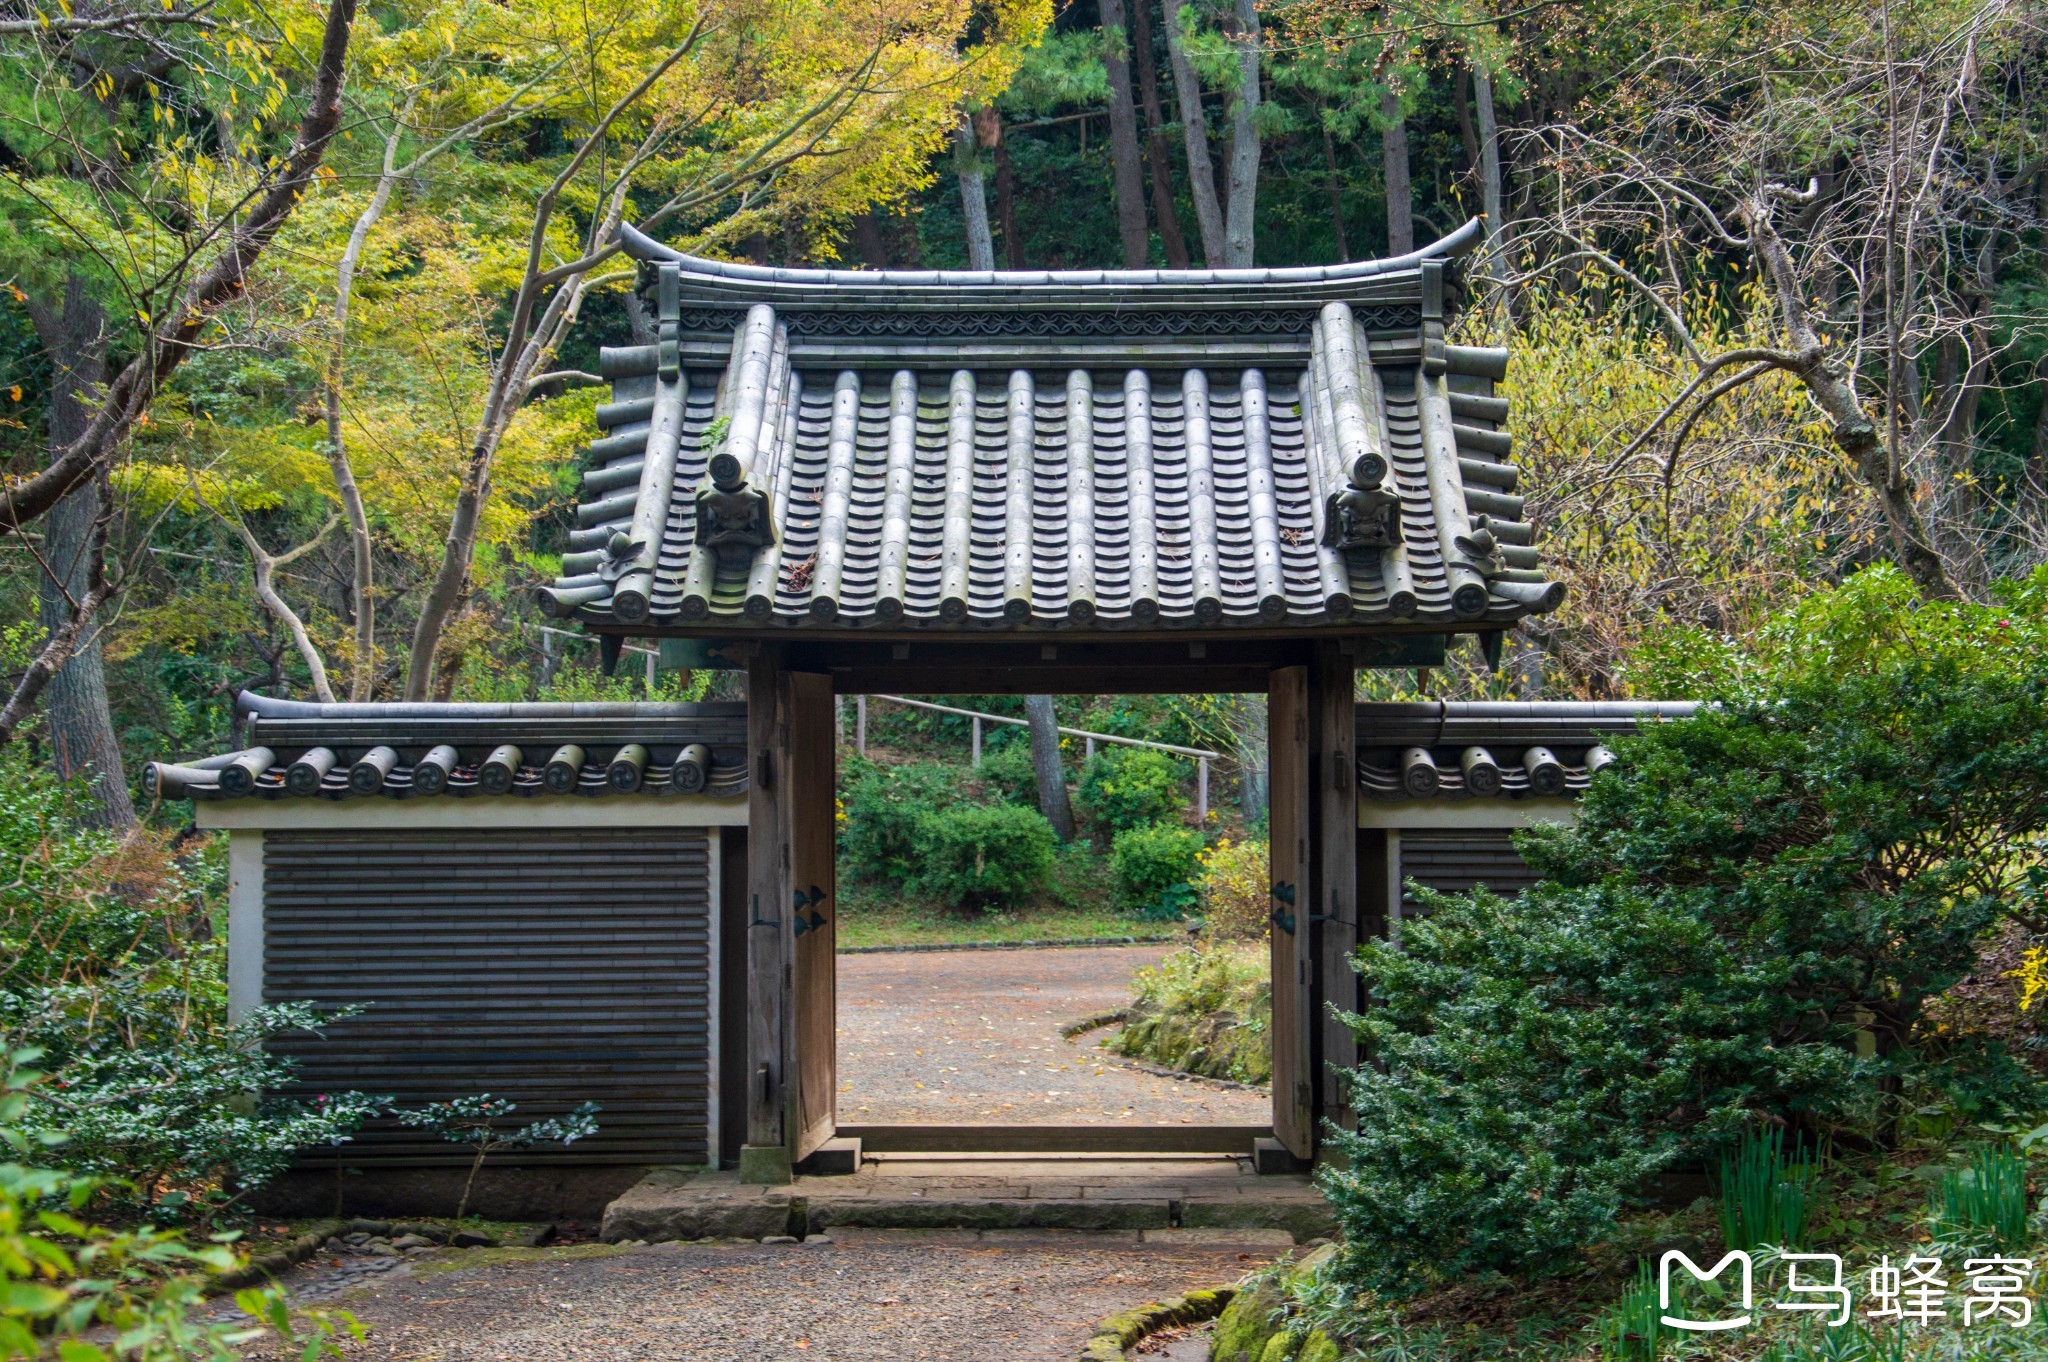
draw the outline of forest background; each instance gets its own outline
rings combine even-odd
[[[2048,212],[2048,120],[2040,11],[2008,0],[1745,7],[1653,0],[1512,6],[1323,0],[1152,7],[1129,0],[820,0],[648,6],[425,0],[378,6],[108,0],[90,7],[8,9],[0,83],[0,515],[0,737],[92,782],[101,821],[130,823],[140,763],[228,746],[236,689],[305,697],[498,699],[703,694],[729,677],[597,672],[594,641],[549,627],[528,590],[555,573],[593,403],[596,346],[648,331],[647,308],[611,241],[627,221],[698,253],[770,263],[1025,267],[1322,263],[1406,251],[1484,212],[1489,241],[1469,269],[1468,337],[1513,338],[1512,429],[1548,560],[1572,592],[1564,612],[1520,626],[1498,675],[1469,655],[1433,677],[1372,676],[1375,694],[1623,695],[1643,631],[1676,622],[1740,636],[1767,612],[1876,560],[1896,560],[1928,595],[1973,597],[2048,558],[2043,221]]]

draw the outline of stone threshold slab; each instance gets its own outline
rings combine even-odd
[[[784,1186],[741,1184],[736,1172],[678,1168],[656,1169],[606,1207],[601,1232],[605,1239],[655,1242],[716,1238],[802,1237],[843,1228],[987,1231],[1019,1230],[1287,1232],[1297,1243],[1333,1234],[1335,1219],[1307,1176],[1295,1174],[1187,1178],[1187,1169],[1156,1166],[1143,1175],[1126,1163],[1112,1173],[1065,1160],[1056,1174],[1041,1166],[1011,1181],[987,1163],[967,1174],[966,1161],[953,1161],[944,1175],[927,1178],[864,1167],[860,1173],[836,1177],[800,1176]]]

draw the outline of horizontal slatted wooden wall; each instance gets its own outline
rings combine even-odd
[[[517,1123],[559,1114],[588,1099],[602,1105],[599,1134],[567,1148],[557,1145],[502,1156],[504,1162],[703,1162],[710,1146],[710,907],[709,838],[702,829],[569,830],[554,832],[272,832],[265,837],[265,996],[268,1001],[310,1000],[324,1009],[360,1004],[365,1012],[329,1027],[324,1037],[299,1035],[277,1043],[299,1061],[299,1096],[350,1089],[393,1096],[404,1105],[486,1092],[518,1102]],[[350,1164],[460,1163],[464,1155],[432,1136],[380,1120],[347,1149]]]
[[[1399,833],[1402,882],[1412,879],[1444,893],[1464,893],[1481,883],[1497,894],[1513,897],[1534,883],[1539,878],[1514,848],[1509,830],[1491,829],[1422,830],[1406,828]],[[1403,915],[1412,918],[1423,913],[1412,894],[1403,889]]]

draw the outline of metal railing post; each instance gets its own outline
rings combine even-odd
[[[982,721],[980,716],[976,715],[971,719],[972,739],[972,748],[971,765],[977,768],[981,763],[982,739]]]
[[[1094,738],[1092,736],[1085,738],[1085,753],[1084,760],[1092,760],[1094,753]]]
[[[1207,757],[1198,758],[1197,809],[1197,821],[1199,827],[1205,827],[1209,809],[1209,763]]]
[[[866,748],[867,708],[867,696],[861,695],[856,697],[856,714],[855,727],[857,752],[864,757]]]

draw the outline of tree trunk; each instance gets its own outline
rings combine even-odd
[[[1476,188],[1480,173],[1481,152],[1477,133],[1474,125],[1471,104],[1472,71],[1467,67],[1462,65],[1457,68],[1453,79],[1452,102],[1456,113],[1459,133],[1466,160]]]
[[[1211,268],[1223,268],[1227,258],[1223,210],[1218,198],[1198,75],[1187,52],[1176,13],[1166,14],[1166,37],[1189,168],[1189,179],[1204,252],[1204,264]]]
[[[1325,190],[1329,205],[1334,240],[1340,262],[1350,262],[1351,258],[1342,199],[1341,178],[1332,135],[1326,123],[1320,126],[1326,169]]]
[[[42,695],[55,767],[64,777],[84,776],[92,792],[92,806],[81,820],[92,826],[126,828],[137,822],[111,718],[98,628],[88,625],[68,658],[49,680]],[[106,317],[81,275],[66,280],[62,302],[54,311],[46,305],[31,309],[51,364],[51,394],[47,418],[50,449],[60,450],[85,432],[89,417],[86,405],[105,376]],[[40,621],[50,637],[72,624],[96,574],[95,556],[105,550],[94,530],[104,508],[105,481],[96,479],[79,484],[48,513],[43,526],[43,572],[40,583]]]
[[[342,410],[342,387],[353,282],[368,235],[386,207],[395,186],[397,153],[402,133],[402,122],[395,120],[385,146],[382,171],[370,202],[356,220],[337,267],[333,324],[336,331],[323,384],[328,443],[327,457],[350,532],[352,563],[351,595],[354,612],[354,649],[350,664],[349,698],[353,703],[371,700],[375,669],[374,648],[375,608],[373,543],[364,503],[348,456]]]
[[[1414,251],[1413,206],[1407,131],[1400,100],[1392,91],[1384,92],[1380,100],[1389,256],[1401,256]]]
[[[864,265],[872,269],[886,269],[889,263],[887,247],[880,228],[878,211],[871,209],[855,217],[853,224],[856,246]]]
[[[994,269],[994,248],[987,208],[983,172],[977,152],[972,119],[963,112],[955,135],[955,159],[962,198],[963,218],[970,269],[986,271]]]
[[[1758,264],[1775,297],[1780,321],[1798,363],[1794,371],[1831,424],[1831,436],[1876,498],[1893,545],[1895,561],[1914,579],[1926,599],[1960,599],[1960,595],[1929,535],[1915,501],[1912,480],[1902,461],[1895,462],[1885,437],[1864,412],[1850,375],[1836,371],[1808,316],[1806,298],[1788,246],[1775,229],[1768,202],[1758,200],[1744,207]]]
[[[1261,76],[1261,35],[1255,0],[1235,0],[1236,32],[1232,40],[1239,53],[1239,81],[1231,106],[1231,153],[1226,214],[1227,266],[1234,268],[1250,268],[1254,263],[1255,204],[1261,145],[1257,124]]]
[[[1503,276],[1510,265],[1511,246],[1504,205],[1498,129],[1490,74],[1483,70],[1474,70],[1474,100],[1478,124],[1481,187],[1487,246],[1485,268],[1496,277]]]
[[[1071,841],[1075,834],[1075,826],[1066,786],[1053,699],[1048,695],[1026,695],[1025,700],[1035,781],[1038,791],[1040,808],[1061,842]]]
[[[1169,267],[1186,270],[1191,262],[1178,220],[1176,201],[1171,174],[1167,132],[1159,92],[1150,21],[1150,0],[1137,0],[1131,10],[1133,43],[1139,90],[1147,125],[1147,149],[1151,180],[1153,211]]]
[[[2044,356],[2035,366],[2037,390],[2042,400],[2036,419],[2029,456],[2030,469],[2036,482],[2048,486],[2048,356]]]
[[[997,228],[1002,236],[1006,266],[1014,271],[1026,268],[1022,237],[1016,225],[1014,185],[1010,155],[1004,135],[1000,112],[991,104],[977,111],[975,118],[977,140],[982,151],[992,156],[996,173]]]
[[[1124,0],[1100,0],[1101,36],[1109,96],[1108,112],[1115,206],[1125,265],[1133,269],[1146,268],[1150,259],[1150,237],[1145,206],[1129,56],[1130,43]]]

